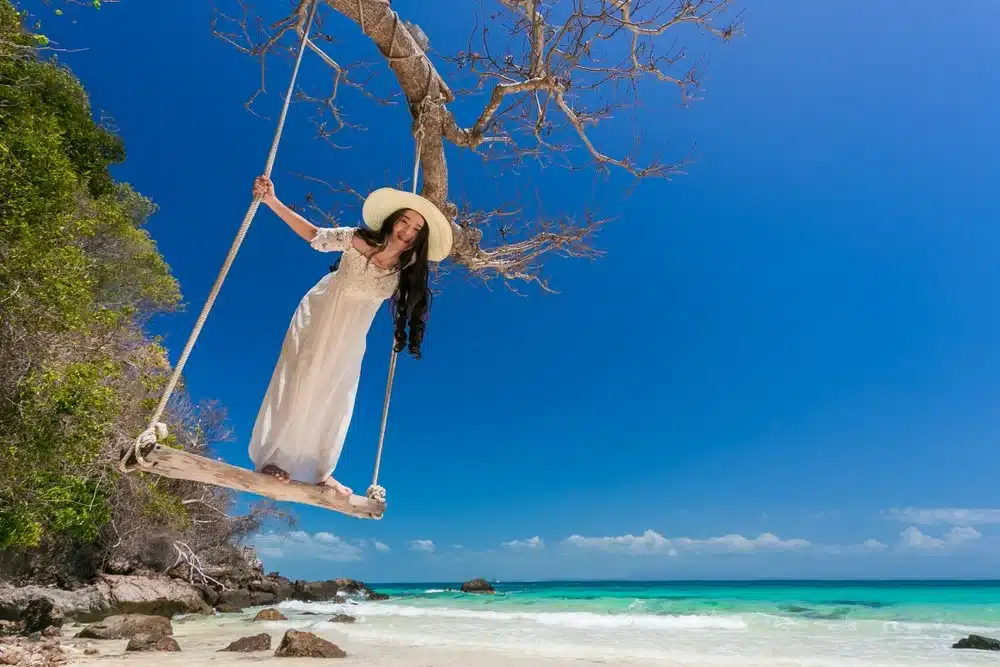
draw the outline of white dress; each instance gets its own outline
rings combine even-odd
[[[399,278],[398,271],[379,268],[352,245],[354,228],[320,228],[310,246],[321,252],[345,251],[336,272],[325,275],[300,301],[284,338],[279,359],[260,407],[249,446],[249,454],[257,471],[270,463],[287,472],[293,480],[319,484],[332,474],[338,462],[352,416],[368,331],[378,309],[395,291]]]

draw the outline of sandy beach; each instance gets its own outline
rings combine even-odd
[[[506,647],[502,642],[486,645],[471,641],[466,645],[428,644],[424,645],[391,639],[383,639],[355,627],[336,629],[326,622],[263,622],[237,621],[216,617],[212,619],[175,622],[174,636],[182,652],[126,653],[127,640],[100,641],[68,638],[63,643],[73,665],[134,665],[151,660],[165,667],[199,667],[206,665],[224,667],[269,661],[282,665],[316,665],[317,658],[277,658],[273,654],[285,631],[290,628],[309,631],[335,643],[347,652],[348,656],[337,662],[347,665],[391,667],[466,666],[474,664],[478,667],[499,667],[509,665],[514,661],[521,665],[554,667],[584,663],[595,663],[627,666],[649,664],[649,660],[631,660],[613,657],[612,646],[606,659],[562,656],[543,651],[536,654],[525,654],[523,647]],[[217,652],[240,637],[266,632],[272,636],[272,650],[252,653]],[[100,655],[88,656],[83,653],[86,648],[97,648]],[[686,664],[678,661],[664,664]]]

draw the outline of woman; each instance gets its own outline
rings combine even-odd
[[[367,228],[318,228],[287,207],[276,197],[273,184],[266,175],[256,178],[252,192],[316,250],[323,252],[344,251],[337,269],[323,277],[301,300],[286,333],[279,358],[257,417],[248,450],[256,470],[287,482],[291,479],[320,485],[346,497],[353,491],[333,478],[352,415],[368,330],[382,302],[389,298],[394,324],[395,351],[400,352],[406,346],[418,360],[431,298],[427,283],[429,261],[441,262],[451,252],[452,234],[449,221],[432,203],[422,197],[390,188],[378,189],[366,198],[361,215]]]

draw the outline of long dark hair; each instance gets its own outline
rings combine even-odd
[[[416,359],[421,359],[421,348],[432,299],[432,295],[428,285],[429,268],[428,257],[429,225],[425,223],[418,233],[411,247],[402,253],[399,258],[400,276],[396,290],[390,299],[390,305],[394,326],[394,350],[398,353],[408,346],[409,353]],[[379,230],[374,231],[366,227],[359,227],[354,234],[375,249],[367,260],[387,247],[393,229],[407,209],[403,208],[395,211],[386,217]],[[339,265],[339,259],[329,270],[335,271]]]

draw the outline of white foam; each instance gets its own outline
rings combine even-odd
[[[374,604],[360,605],[352,612],[363,617],[431,618],[497,622],[528,622],[544,626],[572,628],[602,628],[611,629],[632,628],[652,630],[700,630],[705,629],[728,630],[745,630],[748,626],[742,618],[734,616],[685,615],[671,616],[661,616],[644,614],[599,614],[588,612],[520,612],[462,609],[443,607],[421,607],[398,604]],[[290,611],[311,611],[321,613],[335,613],[342,610],[343,605],[336,603],[314,603],[286,602],[279,606]]]

